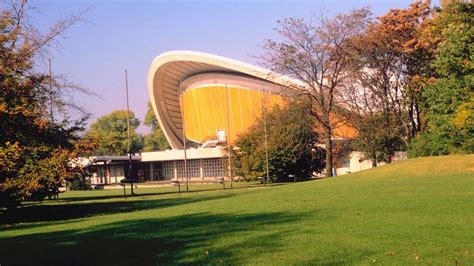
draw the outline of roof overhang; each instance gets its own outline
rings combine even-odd
[[[170,51],[162,54],[155,58],[151,64],[148,75],[148,87],[151,104],[160,126],[173,149],[183,149],[182,124],[182,111],[180,106],[179,98],[182,90],[181,83],[187,79],[198,74],[211,73],[224,73],[229,74],[242,75],[286,87],[304,86],[301,81],[249,64],[223,57],[204,53],[189,51]]]
[[[183,160],[186,158],[187,160],[198,159],[206,159],[223,158],[225,155],[225,149],[220,147],[213,148],[209,148],[187,149],[186,152],[186,157],[183,151],[175,149],[174,150],[170,150],[151,152],[145,152],[141,153],[141,161],[144,162],[167,161]]]

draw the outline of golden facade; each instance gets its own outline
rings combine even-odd
[[[189,89],[181,95],[181,100],[184,119],[185,134],[187,139],[199,143],[203,143],[208,140],[217,138],[216,134],[218,130],[224,130],[226,135],[232,144],[240,134],[245,133],[248,128],[262,115],[262,108],[264,105],[268,109],[269,106],[277,105],[282,106],[283,102],[282,96],[232,85],[226,86],[206,86]]]

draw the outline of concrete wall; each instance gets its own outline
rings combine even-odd
[[[336,175],[342,175],[356,172],[372,168],[372,164],[371,160],[366,160],[361,152],[356,151],[352,151],[348,156],[346,161],[342,167],[336,169]],[[394,162],[399,160],[403,160],[407,159],[406,152],[397,152],[392,160]],[[386,165],[386,162],[378,162],[377,165],[380,166]]]

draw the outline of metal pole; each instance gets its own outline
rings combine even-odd
[[[230,181],[230,186],[232,189],[233,185],[232,166],[231,158],[231,154],[230,135],[230,128],[229,109],[230,109],[229,102],[230,95],[229,94],[229,90],[227,84],[228,83],[225,84],[226,90],[226,96],[227,114],[227,122],[229,130],[229,137],[227,142],[228,152],[228,173]]]
[[[187,168],[187,148],[185,130],[185,123],[184,114],[183,109],[184,111],[184,105],[183,107],[184,102],[183,93],[180,97],[180,105],[182,117],[182,133],[184,152],[184,168],[186,184],[186,191],[189,192],[189,180]]]
[[[265,112],[264,104],[262,102],[262,97],[261,90],[259,90],[261,107],[262,114],[262,118],[264,125],[264,139],[265,149],[266,167],[266,179],[264,185],[269,182],[269,166],[268,145],[267,126]]]
[[[225,178],[224,177],[222,178],[223,190],[225,190],[226,189],[225,184]],[[223,159],[222,158],[222,160],[223,160]]]
[[[127,110],[127,118],[128,138],[128,144],[129,164],[129,173],[131,188],[131,195],[134,195],[133,186],[132,166],[132,162],[131,145],[131,140],[130,121],[130,112],[129,103],[128,84],[128,73],[126,69],[125,72],[125,76],[126,90]]]
[[[189,180],[187,164],[187,157],[186,144],[184,146],[184,168],[186,184],[186,191],[189,192]],[[184,141],[186,142],[186,140]]]
[[[53,103],[53,98],[52,81],[52,65],[50,57],[48,60],[49,64],[49,86],[50,92],[49,90],[50,100],[50,109],[51,123],[54,123]]]

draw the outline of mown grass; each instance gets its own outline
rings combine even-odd
[[[217,190],[220,186],[191,186],[194,192],[178,195],[175,188],[159,188],[137,189],[138,197],[123,199],[119,191],[66,192],[59,202],[50,201],[34,205],[29,205],[12,212],[0,214],[0,264],[87,264],[174,264],[178,263],[201,264],[372,264],[474,264],[474,154],[432,158],[419,158],[341,177],[286,185]]]

